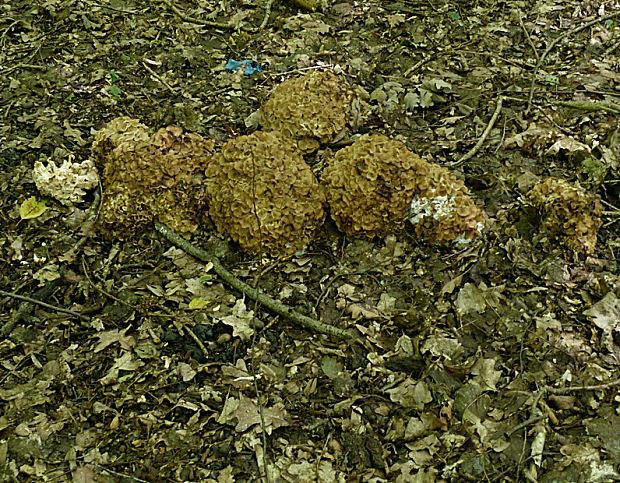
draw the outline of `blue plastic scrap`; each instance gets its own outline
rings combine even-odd
[[[225,66],[226,70],[234,72],[237,72],[243,69],[243,74],[247,76],[262,72],[262,69],[260,65],[254,61],[250,60],[244,60],[238,61],[230,58]]]

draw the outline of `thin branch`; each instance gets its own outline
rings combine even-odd
[[[494,113],[493,114],[480,138],[474,147],[467,153],[458,160],[452,163],[447,164],[452,167],[457,166],[461,164],[474,156],[481,148],[492,129],[500,114],[503,102],[503,96],[499,96]]]
[[[162,0],[178,17],[187,22],[209,27],[212,27],[224,29],[234,29],[237,27],[231,22],[227,23],[208,21],[202,20],[191,16],[186,14],[177,7],[172,1],[168,0]]]
[[[432,56],[430,55],[426,55],[419,61],[411,67],[404,72],[403,77],[407,78],[413,73],[419,69],[420,67],[426,63],[431,60]]]
[[[618,40],[607,49],[604,51],[602,56],[603,58],[607,58],[612,55],[614,51],[620,47],[620,40]]]
[[[588,111],[606,111],[615,114],[620,114],[620,105],[615,104],[610,102],[596,101],[587,101],[555,101],[551,104],[574,109]]]
[[[20,295],[13,293],[0,290],[0,295],[10,297],[15,299],[20,300],[41,306],[57,312],[65,313],[84,320],[89,320],[89,318],[79,313],[72,310],[63,308],[29,297]]]
[[[560,395],[569,394],[573,392],[588,391],[596,391],[609,389],[620,385],[620,378],[609,382],[596,385],[573,386],[557,388],[559,387],[545,386],[540,388],[532,394],[534,397],[530,404],[530,415],[528,419],[508,430],[504,433],[497,433],[496,438],[505,434],[508,437],[517,431],[521,429],[549,418],[554,422],[554,414],[543,415],[538,407],[541,405],[547,414],[550,410],[544,401],[545,396],[549,394]]]
[[[536,84],[536,78],[539,70],[548,55],[560,41],[569,36],[577,33],[598,23],[620,16],[620,11],[619,11],[600,17],[596,18],[577,27],[565,32],[554,39],[545,50],[538,60],[534,69],[530,89],[526,113],[530,111]]]
[[[275,0],[268,0],[266,5],[265,8],[264,18],[259,27],[259,30],[263,30],[266,26],[269,20],[269,19],[274,1]]]
[[[194,341],[202,352],[203,353],[203,357],[207,358],[209,353],[207,349],[200,338],[196,335],[192,328],[188,326],[185,327],[189,335]]]
[[[143,67],[157,80],[167,88],[172,94],[176,94],[175,90],[159,75],[144,62],[142,62]]]
[[[513,434],[521,429],[525,428],[529,426],[538,423],[546,418],[541,414],[531,416],[531,417],[503,433],[498,433],[497,436],[504,435],[509,438]]]
[[[521,16],[519,16],[519,21],[526,38],[537,60],[539,59],[539,55],[535,45],[532,40],[526,27]]]
[[[595,391],[608,389],[616,386],[620,386],[620,379],[617,379],[606,383],[595,385],[573,386],[566,387],[562,388],[548,387],[542,389],[548,393],[559,395],[566,394],[573,392],[586,391]]]
[[[344,339],[356,339],[357,337],[353,332],[326,324],[300,313],[262,293],[257,289],[238,279],[234,274],[224,267],[216,255],[196,247],[161,223],[155,221],[155,229],[167,240],[187,253],[204,262],[213,264],[213,269],[227,284],[243,293],[247,296],[281,316],[291,321],[304,329]]]

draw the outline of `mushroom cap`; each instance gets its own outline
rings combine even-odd
[[[95,133],[94,140],[91,150],[92,157],[98,165],[102,165],[106,156],[114,149],[122,143],[127,142],[132,144],[149,143],[151,136],[151,132],[149,128],[143,124],[137,119],[126,116],[121,116],[111,120],[99,130]]]
[[[365,135],[353,144],[338,151],[323,172],[321,179],[324,186],[331,215],[339,229],[349,236],[368,238],[383,236],[400,231],[404,225],[412,198],[417,188],[416,174],[424,161],[417,155],[408,150],[404,144],[382,135]]]
[[[423,161],[417,172],[417,187],[409,209],[409,222],[413,225],[416,235],[425,240],[440,244],[456,243],[460,245],[468,242],[477,237],[483,230],[487,216],[476,204],[462,180],[456,176],[446,168],[436,164]]]
[[[266,253],[275,256],[289,256],[306,245],[323,221],[325,199],[318,181],[292,141],[283,137],[280,133],[259,131],[250,135],[238,137],[227,142],[207,169],[207,191],[210,217],[219,231],[227,234],[246,251],[253,254]]]

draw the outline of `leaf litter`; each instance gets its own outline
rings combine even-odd
[[[9,2],[0,17],[0,184],[2,209],[0,247],[0,481],[374,481],[613,481],[620,478],[620,350],[618,265],[619,149],[617,122],[617,6],[610,2],[560,1],[550,4],[517,1],[416,4],[409,2],[342,2],[305,12],[300,2],[113,3],[106,7],[70,0],[59,2]],[[361,115],[358,134],[378,132],[398,139],[425,159],[448,167],[468,153],[490,126],[480,151],[452,170],[483,204],[493,224],[485,236],[463,249],[437,247],[405,232],[371,240],[346,239],[329,220],[304,250],[285,260],[249,256],[217,234],[206,216],[191,242],[213,249],[238,277],[320,321],[358,332],[355,344],[304,331],[231,290],[205,265],[147,230],[132,241],[104,240],[81,223],[95,202],[94,174],[70,171],[89,159],[93,133],[114,118],[127,115],[157,129],[173,125],[221,144],[247,131],[246,122],[279,84],[310,69],[331,69],[365,91],[370,111]],[[537,181],[557,177],[602,200],[603,216],[595,247],[587,252],[566,246],[525,197]],[[75,163],[57,178],[44,204],[32,168],[68,159]],[[305,159],[318,174],[339,146],[324,146]],[[250,75],[225,69],[230,58],[261,68]],[[499,95],[503,96],[498,121],[490,125]]]

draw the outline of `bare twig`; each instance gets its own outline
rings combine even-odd
[[[274,1],[275,0],[268,0],[266,5],[265,8],[265,12],[263,20],[259,26],[259,30],[261,30],[265,28],[269,20],[269,19]]]
[[[608,102],[596,101],[554,101],[553,104],[563,107],[567,107],[573,109],[588,111],[606,111],[615,114],[620,114],[620,105]]]
[[[189,335],[194,341],[200,349],[202,352],[204,357],[207,358],[208,356],[208,351],[202,341],[195,333],[191,327],[186,327],[187,331]]]
[[[144,62],[142,62],[143,67],[157,80],[167,88],[172,94],[176,94],[175,90],[152,69]]]
[[[544,416],[538,407],[540,405],[549,414],[549,409],[542,399],[548,394],[561,395],[568,394],[573,392],[588,391],[596,391],[609,389],[620,385],[620,378],[609,382],[596,385],[573,386],[557,388],[559,387],[545,386],[533,393],[534,398],[530,404],[530,417],[526,420],[517,425],[504,433],[499,433],[497,437],[504,435],[509,436],[521,429],[537,423],[541,421],[549,418],[553,421],[552,415],[548,414]]]
[[[155,222],[155,230],[171,243],[193,256],[203,261],[212,263],[216,273],[228,284],[269,309],[305,329],[315,332],[333,336],[344,339],[357,339],[356,335],[350,331],[325,324],[317,320],[299,313],[294,310],[262,293],[257,289],[240,280],[231,272],[223,266],[216,255],[196,247],[161,223]]]
[[[90,286],[102,294],[111,299],[127,307],[134,309],[137,307],[117,297],[105,290],[95,283],[94,283],[89,275],[86,264],[86,263],[83,257],[81,261],[82,263],[82,267],[84,275],[86,279]]]
[[[177,7],[172,1],[168,0],[162,0],[178,17],[185,21],[196,24],[205,26],[226,29],[235,29],[235,25],[232,23],[225,23],[209,21],[201,20],[186,14]]]
[[[539,55],[535,45],[532,40],[526,28],[522,18],[519,15],[519,21],[526,38],[537,60],[539,59]]]
[[[539,70],[548,55],[560,41],[569,36],[577,33],[598,23],[620,16],[620,11],[619,11],[600,17],[579,25],[579,26],[565,32],[554,39],[545,50],[538,60],[534,69],[531,83],[526,113],[530,111],[536,84],[536,78]]]
[[[545,392],[558,395],[567,394],[572,392],[589,391],[595,391],[608,389],[616,386],[620,386],[620,379],[617,379],[606,383],[595,385],[573,386],[566,387],[562,388],[548,387],[542,388]]]
[[[404,72],[403,77],[408,78],[412,73],[416,71],[423,65],[429,61],[432,57],[431,55],[426,55],[426,56]]]
[[[620,40],[618,40],[609,47],[609,48],[604,51],[602,56],[603,58],[607,58],[612,55],[614,51],[618,49],[620,46]]]
[[[65,313],[84,320],[89,320],[89,318],[79,313],[72,310],[56,306],[31,297],[24,296],[13,293],[0,290],[0,295],[10,297],[15,299],[20,300],[41,306],[57,312]]]
[[[490,133],[501,111],[502,106],[503,102],[503,96],[499,96],[494,113],[493,114],[480,138],[474,147],[467,153],[458,160],[452,163],[448,163],[449,166],[458,166],[472,157],[480,150],[486,139]]]
[[[503,434],[507,437],[509,437],[516,432],[531,425],[535,424],[545,419],[545,418],[542,414],[538,414],[532,416],[504,433],[499,433],[498,436]]]

